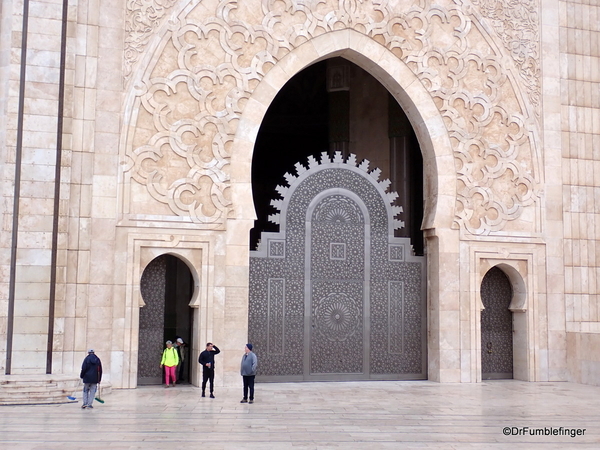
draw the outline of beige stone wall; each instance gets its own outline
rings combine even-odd
[[[51,252],[55,193],[54,187],[57,139],[58,84],[60,63],[61,5],[57,2],[31,1],[29,5],[26,59],[24,63],[27,75],[23,85],[24,93],[22,108],[22,141],[20,157],[19,222],[16,251],[13,334],[13,354],[19,356],[12,359],[12,374],[33,374],[46,371],[46,352],[48,337],[48,308],[51,284]],[[23,2],[3,2],[2,45],[3,58],[10,54],[7,70],[3,70],[1,80],[4,89],[2,97],[3,125],[3,198],[2,245],[4,255],[9,255],[12,241],[15,169],[19,104],[18,100],[21,83],[20,74],[22,59],[21,49]],[[59,252],[57,259],[57,285],[56,294],[58,313],[62,313],[60,305],[64,296],[65,252]],[[69,170],[69,143],[67,138],[64,164],[62,168],[63,186],[68,192]],[[58,247],[65,249],[66,221],[58,220]],[[3,288],[2,317],[2,331],[6,324],[8,290]],[[3,281],[9,282],[10,258],[2,257]],[[66,204],[61,201],[58,206],[64,212]],[[7,361],[3,353],[2,365]]]
[[[598,289],[600,277],[600,260],[598,256],[600,240],[600,37],[599,6],[573,2],[561,2],[561,27],[560,31],[561,73],[563,197],[565,276],[565,290],[567,306],[568,331],[600,332],[600,314]]]
[[[69,97],[71,101],[67,110],[72,122],[72,177],[69,201],[69,233],[63,356],[59,370],[65,373],[76,373],[88,348],[94,348],[106,366],[107,380],[117,379],[116,386],[120,386],[123,340],[117,340],[123,333],[123,297],[118,293],[123,291],[124,256],[116,251],[116,210],[114,206],[117,193],[115,178],[118,172],[118,159],[115,154],[118,144],[122,97],[121,66],[119,54],[122,50],[123,31],[120,24],[123,19],[123,8],[118,2],[96,1],[77,2],[71,10],[69,27]]]
[[[567,358],[570,376],[569,381],[586,384],[596,385],[600,385],[600,379],[598,375],[600,372],[600,333],[570,332],[567,335]]]
[[[151,258],[169,252],[187,261],[198,287],[192,301],[195,326],[192,359],[209,339],[223,350],[217,383],[236,385],[240,349],[247,339],[248,235],[254,216],[250,180],[251,157],[260,122],[277,91],[298,71],[318,60],[342,55],[375,77],[401,104],[413,124],[424,155],[426,200],[424,225],[428,248],[429,378],[437,381],[472,382],[480,380],[480,283],[488,268],[499,264],[522,294],[512,307],[518,328],[515,343],[518,378],[532,380],[573,380],[587,382],[595,372],[582,376],[583,360],[596,361],[593,333],[600,333],[598,300],[600,164],[599,6],[564,1],[512,2],[505,9],[485,0],[457,3],[450,1],[321,1],[311,10],[304,2],[163,0],[124,2],[120,0],[70,1],[61,221],[60,266],[53,371],[75,374],[88,346],[94,347],[105,363],[107,378],[116,388],[136,386],[140,273]],[[43,339],[45,296],[47,280],[48,233],[56,120],[56,57],[58,0],[32,1],[25,126],[23,204],[18,270],[28,289],[19,291],[21,350],[32,354],[22,372],[41,370],[45,347]],[[4,0],[0,12],[0,95],[0,150],[2,231],[0,250],[0,368],[4,363],[8,279],[18,88],[20,1]]]
[[[563,248],[564,254],[565,310],[566,329],[569,333],[567,352],[571,379],[579,382],[596,384],[600,373],[597,342],[600,331],[600,189],[600,5],[584,2],[559,2],[560,12],[560,44],[562,173],[563,189],[562,196],[564,236]]]

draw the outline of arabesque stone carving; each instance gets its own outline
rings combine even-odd
[[[529,99],[536,109],[536,113],[539,113],[541,91],[540,70],[539,63],[540,57],[538,2],[527,0],[502,1],[494,0],[472,0],[473,4],[477,5],[482,16],[489,20],[504,46],[510,53],[518,69],[521,77],[526,86]]]
[[[178,0],[127,0],[127,15],[125,29],[127,35],[125,41],[124,64],[124,75],[126,79],[130,77],[134,65],[145,49],[148,42],[151,38],[154,31],[159,27],[168,11]]]
[[[535,143],[532,136],[530,111],[536,106],[536,96],[522,97],[515,81],[524,77],[509,76],[511,71],[521,73],[529,67],[538,67],[537,55],[532,50],[534,36],[522,31],[504,31],[510,55],[515,59],[515,68],[507,67],[505,56],[490,46],[484,27],[475,26],[477,17],[452,1],[430,1],[354,0],[270,0],[206,1],[171,20],[159,46],[160,56],[138,76],[136,85],[139,110],[131,120],[136,126],[127,151],[126,175],[146,188],[146,196],[168,207],[172,215],[200,224],[224,223],[230,203],[227,196],[230,149],[245,104],[262,78],[283,56],[310,39],[330,31],[349,28],[372,38],[403,60],[429,91],[443,117],[453,145],[458,180],[456,220],[467,231],[480,235],[501,231],[507,223],[520,217],[524,208],[535,204],[539,196],[535,157]],[[478,0],[480,9],[494,20],[487,2]],[[519,15],[510,15],[502,20],[519,22]],[[525,92],[530,93],[531,83],[525,82]],[[526,107],[527,97],[532,107]]]

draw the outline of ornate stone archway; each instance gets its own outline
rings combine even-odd
[[[535,234],[540,229],[537,108],[540,86],[539,80],[536,11],[523,3],[497,13],[478,0],[464,8],[451,3],[415,2],[402,8],[391,2],[329,0],[308,5],[296,1],[200,2],[196,0],[184,1],[154,0],[154,19],[148,28],[155,38],[146,40],[147,32],[133,26],[127,42],[134,42],[126,58],[129,92],[121,149],[122,169],[119,210],[122,226],[153,226],[178,230],[201,230],[207,234],[225,233],[226,246],[220,248],[224,272],[231,273],[219,294],[235,307],[216,322],[246,323],[247,267],[247,232],[255,215],[251,203],[250,169],[253,146],[263,116],[278,90],[295,74],[312,62],[333,56],[343,56],[370,72],[388,89],[405,110],[417,134],[424,157],[427,204],[423,226],[428,240],[428,278],[431,284],[429,362],[430,379],[456,381],[461,379],[459,324],[459,235]],[[132,20],[140,15],[147,18],[142,7],[130,6]]]

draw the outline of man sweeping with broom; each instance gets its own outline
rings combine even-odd
[[[90,349],[86,357],[83,362],[80,377],[84,383],[83,388],[83,402],[82,409],[93,408],[93,403],[95,396],[97,385],[101,382],[102,374],[102,367],[100,359],[95,354],[94,350]]]

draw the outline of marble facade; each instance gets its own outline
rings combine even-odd
[[[570,381],[600,385],[600,257],[600,22],[600,4],[594,1],[393,0],[87,0],[3,0],[0,12],[0,164],[2,228],[0,247],[0,369],[18,377],[42,373],[75,374],[89,346],[102,356],[108,381],[116,388],[136,387],[141,272],[154,257],[167,253],[181,257],[189,266],[195,279],[193,355],[197,355],[206,341],[217,342],[223,353],[216,383],[229,386],[239,382],[238,365],[248,329],[248,232],[255,218],[250,172],[256,135],[270,102],[292,76],[315,62],[340,55],[373,75],[403,107],[419,139],[425,167],[425,215],[422,228],[426,239],[428,290],[428,379],[443,382],[481,382],[480,283],[489,268],[499,265],[513,283],[513,301],[515,378],[530,381]],[[66,23],[64,61],[61,65],[62,23]],[[57,169],[57,146],[63,150]]]

